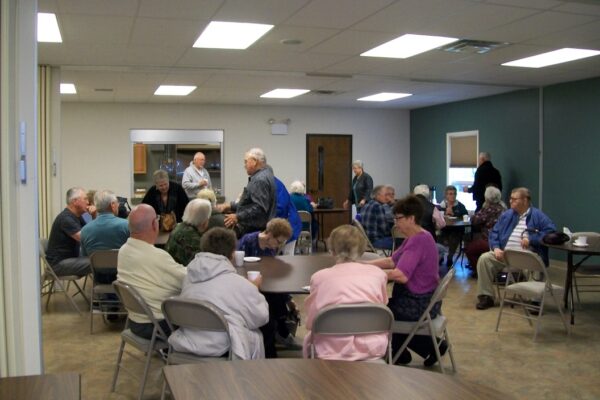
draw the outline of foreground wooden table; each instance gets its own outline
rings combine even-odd
[[[271,359],[248,361],[222,361],[164,367],[163,371],[174,399],[284,399],[288,400],[301,399],[338,399],[342,400],[359,399],[462,399],[505,399],[511,397],[479,385],[467,383],[451,376],[411,368],[361,362],[328,361],[307,359]]]
[[[54,374],[14,377],[0,378],[0,400],[36,400],[40,399],[51,400],[77,400],[81,398],[81,392],[80,375],[76,373],[64,373],[60,374]]]

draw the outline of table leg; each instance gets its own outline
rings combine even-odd
[[[570,303],[571,325],[575,324],[574,323],[574,306],[573,297],[572,278],[574,266],[573,263],[573,254],[569,251],[567,254],[567,271],[565,284],[564,301],[564,305],[566,309],[569,309],[569,294],[570,296]]]

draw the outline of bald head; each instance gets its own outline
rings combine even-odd
[[[129,228],[131,237],[149,242],[153,245],[158,234],[158,222],[156,219],[156,214],[154,209],[150,206],[146,204],[141,204],[134,207],[130,213],[128,219]]]

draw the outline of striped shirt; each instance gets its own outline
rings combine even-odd
[[[512,232],[504,249],[513,249],[520,250],[522,249],[521,242],[523,238],[528,238],[528,235],[526,221],[527,216],[531,213],[529,208],[526,212],[519,216],[519,220]]]

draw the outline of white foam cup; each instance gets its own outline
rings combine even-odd
[[[579,236],[575,241],[576,244],[579,245],[586,245],[587,243],[587,236]]]
[[[467,214],[463,216],[463,222],[469,222],[469,215]]]
[[[235,251],[235,265],[238,267],[242,267],[244,263],[244,259],[245,253],[244,251]]]
[[[255,281],[260,275],[260,271],[247,271],[247,278],[251,281]]]

